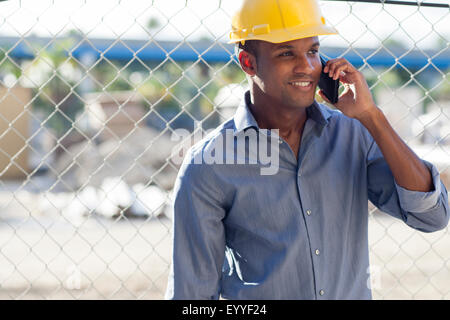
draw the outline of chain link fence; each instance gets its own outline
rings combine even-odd
[[[165,291],[171,255],[171,191],[179,166],[179,146],[190,146],[196,139],[179,140],[179,130],[196,135],[215,127],[233,115],[246,86],[246,80],[233,56],[234,48],[226,43],[231,14],[239,1],[173,1],[29,1],[9,0],[0,3],[0,299],[162,299]],[[329,23],[340,31],[340,35],[321,37],[322,54],[329,58],[344,56],[365,74],[376,101],[398,133],[419,156],[437,165],[445,185],[450,188],[450,134],[449,32],[450,18],[448,2],[435,0],[438,6],[389,4],[340,1],[321,1],[322,10]],[[370,205],[369,239],[371,264],[371,285],[375,299],[450,299],[450,235],[448,229],[430,234],[415,231]]]

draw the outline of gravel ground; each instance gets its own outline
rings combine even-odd
[[[46,219],[1,223],[0,232],[0,266],[0,299],[20,298],[29,299],[136,299],[160,299],[165,289],[170,258],[170,238],[169,234],[170,220],[164,217],[147,221],[139,219],[116,221],[101,219],[89,219],[81,226],[77,228],[67,222]]]
[[[34,211],[37,195],[17,193],[13,198],[11,193],[3,192],[0,196],[0,206],[2,213],[0,221],[0,299],[162,299],[166,287],[171,251],[170,220],[164,214],[152,219],[134,218],[115,220],[93,215],[87,219],[72,221],[63,216],[57,216],[55,212],[42,212]],[[433,233],[421,233],[410,228],[401,222],[375,210],[370,216],[369,235],[373,299],[450,299],[450,233],[448,229]]]

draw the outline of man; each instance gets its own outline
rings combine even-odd
[[[417,157],[394,131],[381,111],[375,104],[363,75],[343,58],[328,61],[324,70],[332,79],[338,79],[347,87],[335,105],[337,111],[315,102],[314,97],[322,69],[320,60],[318,35],[336,33],[326,25],[315,0],[246,0],[233,22],[232,42],[239,43],[239,62],[249,81],[250,89],[234,116],[189,150],[178,175],[175,190],[173,233],[174,239],[173,258],[166,299],[217,299],[221,296],[227,299],[371,299],[371,291],[367,284],[369,278],[368,225],[368,199],[381,210],[403,221],[411,227],[424,232],[432,232],[447,227],[449,216],[447,192],[434,165]],[[275,174],[263,175],[257,169],[263,164],[196,164],[196,159],[211,153],[211,147],[231,130],[235,139],[252,130],[260,132],[266,129],[278,129],[278,133],[268,134],[269,140],[279,140],[278,169]],[[258,148],[265,143],[259,134]],[[226,146],[224,158],[233,150]]]

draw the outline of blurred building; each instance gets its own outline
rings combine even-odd
[[[419,137],[421,142],[425,144],[433,144],[450,145],[450,101],[439,101],[428,106],[427,112],[417,118],[413,121],[411,126],[413,135]]]
[[[214,104],[217,106],[217,110],[220,114],[223,119],[227,120],[235,115],[236,110],[244,96],[245,91],[248,90],[248,86],[239,84],[231,84],[221,88],[217,94],[214,100]]]
[[[0,179],[16,179],[26,177],[29,172],[29,153],[28,140],[30,136],[29,127],[30,115],[29,113],[31,97],[31,89],[16,86],[11,88],[0,87]]]
[[[86,104],[84,113],[80,114],[76,122],[78,128],[89,134],[95,134],[100,132],[99,138],[103,141],[112,138],[116,139],[126,136],[136,128],[145,126],[145,116],[146,112],[141,102],[141,99],[136,92],[122,91],[124,92],[112,92],[90,93],[85,95]]]
[[[403,88],[399,88],[393,89],[387,88],[379,91],[376,97],[377,103],[378,105],[383,111],[390,123],[401,138],[407,141],[414,138],[415,134],[412,130],[411,124],[420,116],[423,114],[423,94],[419,88],[415,87],[405,87]]]

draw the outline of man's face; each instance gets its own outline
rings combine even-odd
[[[309,106],[313,103],[322,68],[318,50],[320,45],[317,37],[311,37],[277,44],[260,41],[257,48],[257,58],[256,62],[257,66],[255,78],[253,78],[260,89],[260,93],[272,100],[277,101],[284,106],[291,108],[305,108]]]

